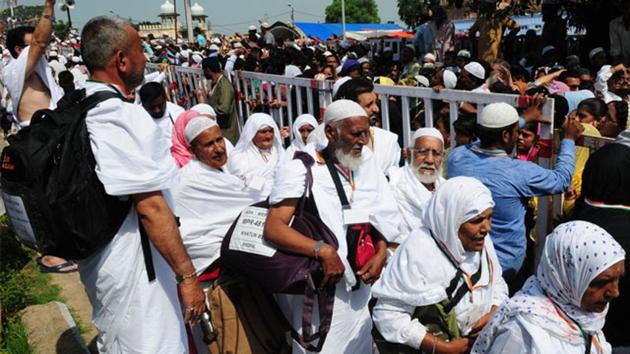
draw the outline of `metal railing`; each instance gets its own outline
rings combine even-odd
[[[322,120],[325,109],[332,101],[333,82],[329,80],[324,81],[301,78],[291,78],[275,75],[244,71],[236,73],[232,80],[235,87],[239,115],[242,125],[258,104],[265,106],[280,128],[287,126],[292,137],[293,132],[292,125],[295,117],[304,113],[309,113]],[[448,102],[451,146],[455,146],[455,137],[454,122],[458,119],[461,102],[465,102],[477,105],[477,114],[489,103],[504,102],[518,108],[522,97],[516,95],[476,92],[456,90],[443,90],[439,93],[429,88],[375,85],[375,91],[381,102],[381,123],[384,130],[391,130],[391,122],[388,101],[392,96],[400,102],[403,147],[408,147],[412,136],[411,115],[412,103],[422,102],[424,109],[424,125],[431,128],[435,123],[433,109],[435,101]],[[194,103],[194,93],[199,89],[210,89],[211,85],[204,77],[201,69],[176,67],[171,66],[167,78],[172,100],[181,103],[188,108]],[[538,256],[546,236],[553,226],[551,221],[561,216],[562,208],[562,195],[556,195],[551,198],[539,198],[536,228],[539,244],[537,251]],[[553,168],[553,118],[550,124],[542,124],[539,142],[541,149],[538,164],[545,168]],[[543,107],[543,116],[552,118],[554,110],[554,101],[550,98]],[[159,70],[159,66],[147,63],[147,72]]]

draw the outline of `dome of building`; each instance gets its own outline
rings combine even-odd
[[[196,2],[195,3],[192,7],[191,5],[191,14],[194,16],[203,16],[204,14],[204,8],[201,6]]]
[[[175,9],[173,4],[167,0],[165,2],[165,3],[160,6],[161,14],[171,14],[175,13]]]

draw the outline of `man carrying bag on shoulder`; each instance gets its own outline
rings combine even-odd
[[[307,257],[318,259],[323,267],[323,278],[318,286],[323,287],[335,285],[335,295],[332,322],[320,353],[372,353],[373,344],[370,333],[372,326],[368,306],[370,295],[370,284],[377,280],[385,263],[388,242],[399,242],[398,226],[401,222],[396,205],[384,175],[379,171],[369,150],[363,148],[369,140],[369,120],[364,110],[357,103],[347,100],[338,100],[328,107],[325,114],[325,130],[329,143],[324,151],[311,151],[316,161],[311,170],[313,180],[312,193],[321,220],[336,235],[339,245],[337,250],[332,246],[305,236],[291,227],[291,221],[305,189],[306,168],[301,161],[288,160],[278,168],[269,202],[271,206],[266,220],[264,238],[280,249]],[[304,304],[303,295],[276,294],[276,298],[281,309],[295,330],[302,329]],[[293,353],[309,352],[293,341]],[[320,320],[314,315],[312,321],[313,328],[317,328]]]

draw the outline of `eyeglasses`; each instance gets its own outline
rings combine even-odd
[[[417,156],[428,157],[431,153],[433,157],[439,157],[439,158],[443,157],[443,150],[439,150],[424,148],[416,149],[418,148],[412,148],[409,150]]]

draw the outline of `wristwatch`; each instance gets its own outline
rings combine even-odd
[[[322,240],[320,240],[316,242],[313,249],[313,254],[315,259],[318,259],[318,254],[322,247],[324,243]]]
[[[51,15],[43,14],[42,17],[43,18],[47,19],[51,21],[53,24],[55,21],[55,19],[54,15]]]

